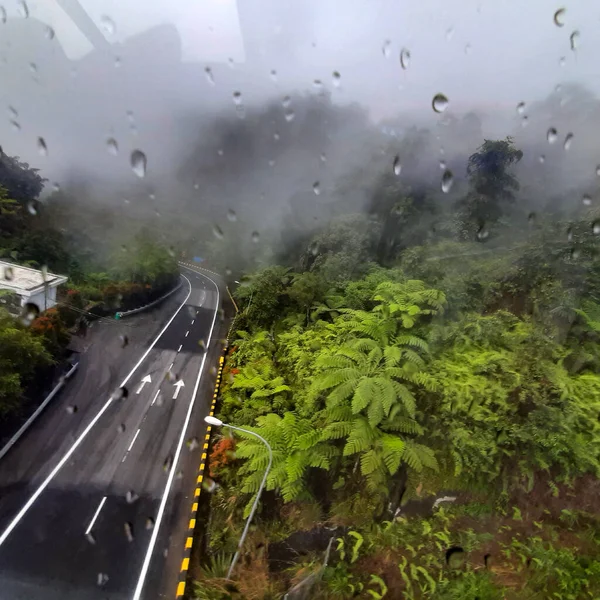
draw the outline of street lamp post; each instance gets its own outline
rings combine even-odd
[[[237,548],[227,574],[227,580],[231,579],[232,572],[236,564],[251,523],[256,510],[272,464],[272,450],[268,442],[261,436],[255,432],[227,424],[216,418],[211,416],[206,416],[204,420],[209,425],[217,427],[226,427],[235,430],[244,432],[257,438],[264,443],[268,450],[269,454],[268,464],[254,501],[251,511],[248,517],[243,531],[237,546]]]

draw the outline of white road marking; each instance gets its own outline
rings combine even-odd
[[[100,502],[98,507],[89,524],[85,532],[85,536],[89,534],[94,524],[97,519],[102,508],[107,498],[105,495]]]
[[[111,396],[57,464],[5,529],[0,537],[0,546],[2,545],[49,484],[61,469],[69,460],[72,455],[114,400]],[[186,303],[191,293],[192,288],[189,279],[183,275],[188,283],[189,289],[187,296],[133,368],[125,378],[119,387],[123,387],[129,380],[146,358],[159,339],[169,326]]]
[[[188,330],[185,335],[185,337],[188,337],[189,333],[189,330]]]
[[[182,448],[194,405],[205,363],[208,354],[206,351],[203,356],[202,360],[184,424],[174,456],[172,464],[159,507],[152,534],[144,560],[132,600],[140,600],[146,577],[149,569],[150,563],[164,514],[169,493],[174,479],[178,461]],[[219,292],[218,287],[212,279],[205,277],[214,284],[217,291],[217,300],[212,323],[208,338],[207,350],[211,339],[219,306]]]
[[[130,452],[136,440],[136,439],[140,432],[140,429],[138,428],[128,448],[127,452]]]
[[[154,404],[160,392],[160,388],[156,393],[151,403],[151,407]]]
[[[180,352],[182,348],[182,345],[180,345],[177,352]]]
[[[195,321],[195,319],[192,319],[191,324],[193,325]]]
[[[174,363],[172,362],[169,367],[168,370],[169,372],[172,368]]]

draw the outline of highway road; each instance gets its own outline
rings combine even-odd
[[[182,288],[155,310],[113,323],[96,323],[82,342],[81,365],[71,382],[0,463],[0,599],[5,600],[76,600],[173,598],[202,444],[196,445],[204,436],[203,418],[208,412],[225,325],[220,315],[221,294],[215,281],[185,268]],[[119,397],[122,386],[128,391],[127,397]],[[121,335],[127,335],[129,343],[123,347]]]

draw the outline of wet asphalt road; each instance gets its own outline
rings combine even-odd
[[[81,351],[79,368],[72,380],[0,463],[0,600],[148,599],[174,597],[178,571],[201,451],[190,441],[203,439],[205,428],[202,419],[208,412],[224,330],[219,313],[222,294],[208,277],[183,269],[187,278],[178,292],[152,311],[118,321],[95,323],[84,339],[78,340]],[[113,395],[125,379],[129,397],[120,400]],[[127,335],[129,342],[123,349],[121,335]],[[209,344],[207,351],[198,343],[200,339]],[[151,380],[141,385],[148,374]]]

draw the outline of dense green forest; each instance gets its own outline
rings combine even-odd
[[[20,314],[13,309],[18,306],[6,291],[0,290],[0,370],[0,425],[3,417],[19,415],[28,403],[41,400],[43,390],[52,380],[55,366],[61,365],[71,333],[80,332],[85,323],[103,315],[113,316],[116,311],[138,307],[162,295],[176,284],[179,272],[174,251],[158,241],[152,232],[142,226],[130,234],[121,243],[105,249],[104,255],[85,251],[86,224],[81,222],[72,227],[62,221],[53,201],[43,202],[38,199],[46,183],[35,168],[0,152],[0,260],[67,275],[70,281],[58,290],[58,306],[38,315],[26,307]],[[0,277],[10,280],[11,272],[3,269]]]
[[[367,211],[354,214],[338,214],[286,248],[275,264],[248,273],[234,292],[240,311],[234,322],[216,417],[261,434],[273,448],[273,463],[254,524],[232,581],[225,580],[226,571],[268,461],[266,446],[250,435],[216,432],[209,460],[210,522],[196,568],[196,599],[277,599],[293,588],[289,598],[339,599],[362,598],[596,598],[600,596],[600,514],[597,508],[600,468],[600,263],[596,209],[588,201],[567,213],[562,206],[536,213],[541,199],[523,196],[515,169],[524,153],[509,139],[484,141],[468,158],[465,184],[450,203],[439,204],[439,188],[408,185],[393,167],[369,182]],[[333,544],[327,568],[321,568],[329,538]]]

